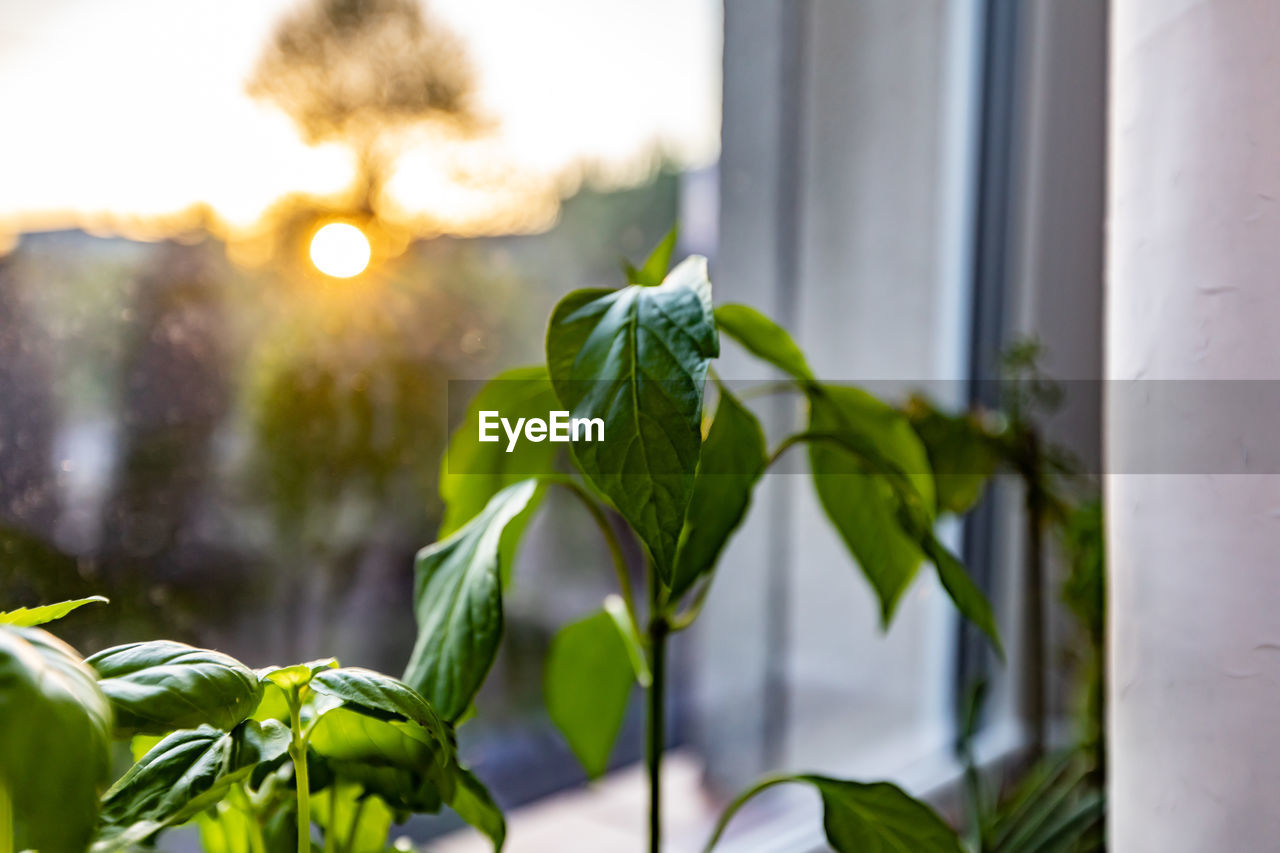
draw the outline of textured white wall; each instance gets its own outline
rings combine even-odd
[[[1107,364],[1110,379],[1280,378],[1280,285],[1280,50],[1280,4],[1258,0],[1114,0],[1112,21]],[[1112,475],[1108,484],[1111,581],[1111,839],[1116,853],[1147,851],[1275,851],[1280,841],[1280,622],[1280,480],[1275,475]],[[1111,462],[1151,434],[1194,434],[1198,414],[1189,410],[1180,421],[1145,413],[1127,402],[1109,407],[1107,437]]]

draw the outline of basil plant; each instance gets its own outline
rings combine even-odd
[[[392,825],[415,813],[434,813],[447,805],[502,848],[505,821],[484,786],[458,760],[454,727],[417,692],[396,678],[327,660],[253,670],[225,654],[168,641],[141,642],[107,649],[86,659],[34,625],[53,620],[92,599],[0,614],[0,853],[34,849],[47,853],[104,853],[153,845],[164,830],[194,822],[209,853],[310,853],[317,831],[326,851],[338,853],[383,853]],[[137,762],[108,787],[109,749],[112,739],[130,742]]]
[[[548,712],[591,777],[604,772],[634,684],[647,690],[646,761],[650,779],[650,850],[659,850],[666,649],[671,634],[688,628],[699,614],[727,541],[745,519],[754,487],[790,448],[806,451],[814,488],[826,515],[878,598],[884,627],[922,564],[930,563],[958,610],[1000,645],[990,606],[961,564],[934,536],[935,514],[963,499],[941,490],[958,486],[977,494],[968,478],[933,478],[929,449],[906,414],[860,389],[820,382],[788,332],[749,306],[714,303],[706,259],[692,256],[669,270],[675,239],[673,230],[641,267],[626,266],[626,287],[572,291],[555,306],[546,331],[546,365],[515,369],[495,377],[478,392],[449,444],[440,478],[446,513],[440,539],[417,557],[415,599],[419,636],[404,677],[450,725],[462,722],[495,659],[503,629],[503,594],[521,533],[548,489],[563,489],[584,505],[608,547],[619,589],[595,612],[565,627],[553,640],[544,676]],[[745,795],[785,782],[811,785],[823,799],[827,839],[837,851],[892,849],[958,851],[960,840],[932,810],[894,786],[797,775],[768,778]],[[770,447],[758,418],[712,372],[724,335],[787,377],[787,386],[807,402],[807,426]],[[613,518],[620,517],[642,547],[645,563],[644,594],[635,592]],[[519,442],[519,424],[568,411],[568,466],[557,443],[528,428]],[[508,439],[484,434],[500,415]]]

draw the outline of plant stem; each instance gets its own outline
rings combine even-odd
[[[732,818],[743,805],[754,796],[771,787],[782,784],[797,781],[796,777],[783,774],[776,774],[765,777],[735,797],[725,809],[704,849],[704,853],[709,853],[715,847]]]
[[[1024,627],[1028,648],[1026,702],[1031,731],[1031,760],[1037,760],[1044,755],[1046,742],[1045,647],[1044,605],[1044,558],[1043,535],[1045,523],[1045,496],[1043,484],[1043,456],[1038,434],[1034,429],[1028,429],[1025,439],[1026,445],[1025,485],[1026,493],[1026,602],[1024,613]]]
[[[666,648],[670,627],[665,614],[656,614],[651,617],[649,625],[652,683],[648,691],[646,753],[646,762],[650,784],[649,827],[650,853],[661,853],[661,771],[665,733],[665,706]]]
[[[14,832],[15,833],[12,802],[9,792],[3,779],[0,779],[0,853],[13,853],[15,846]]]
[[[290,693],[289,704],[292,738],[289,751],[293,763],[297,795],[297,847],[298,853],[311,853],[311,831],[309,777],[307,763],[307,743],[302,729],[300,712],[301,702],[298,689],[294,688]]]

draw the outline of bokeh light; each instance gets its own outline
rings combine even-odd
[[[310,256],[313,263],[320,272],[335,278],[351,278],[363,272],[368,266],[371,256],[371,247],[368,238],[357,226],[347,223],[329,223],[317,230],[310,243]]]

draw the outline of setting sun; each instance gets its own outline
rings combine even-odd
[[[313,263],[320,272],[335,278],[350,278],[364,271],[371,259],[371,248],[368,238],[358,227],[347,223],[330,223],[320,228],[313,236],[310,247],[310,256]]]

